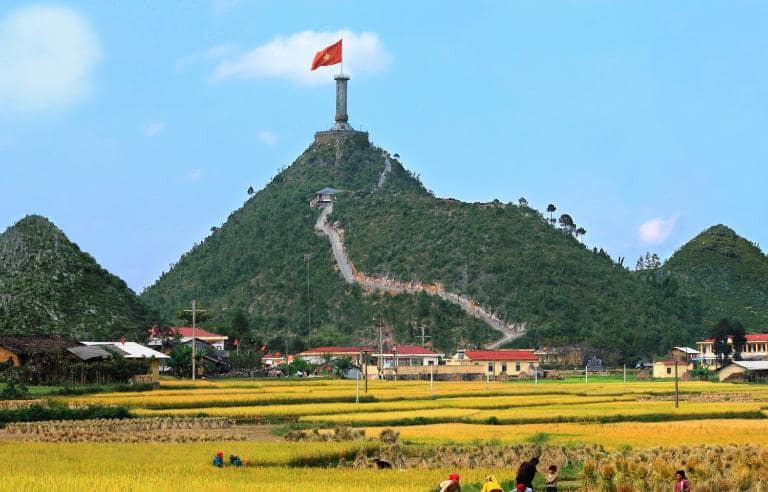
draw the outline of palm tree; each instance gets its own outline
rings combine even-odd
[[[556,206],[554,204],[550,203],[547,207],[546,211],[550,213],[550,220],[549,218],[550,223],[555,224],[555,220],[553,216],[553,214],[556,210]]]

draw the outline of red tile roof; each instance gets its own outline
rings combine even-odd
[[[221,338],[228,339],[228,337],[224,335],[217,334],[210,332],[196,326],[195,331],[195,337],[200,338]],[[179,333],[183,337],[192,337],[193,327],[171,327],[170,329],[174,331]]]
[[[262,359],[285,359],[285,356],[280,354],[270,353],[269,353],[262,356]]]
[[[747,342],[768,342],[768,333],[758,333],[754,334],[747,334],[746,337]]]
[[[424,347],[417,345],[394,345],[389,351],[385,351],[385,353],[393,353],[396,348],[398,355],[415,355],[434,356],[438,356],[438,354]]]
[[[753,333],[747,334],[745,336],[747,342],[768,342],[768,333]],[[715,339],[711,338],[707,338],[698,343],[713,343]]]
[[[539,358],[534,354],[532,350],[465,350],[465,358],[477,361],[491,361],[495,360],[500,361],[539,361]]]
[[[373,352],[373,348],[369,346],[326,346],[322,347],[318,347],[309,349],[300,354],[313,354],[342,353],[346,353],[357,354],[363,351]]]

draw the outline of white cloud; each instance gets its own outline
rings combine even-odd
[[[262,142],[268,145],[275,145],[278,139],[277,135],[273,132],[269,131],[262,131],[258,133],[258,139]]]
[[[287,79],[300,84],[318,84],[329,83],[333,81],[329,74],[338,72],[338,66],[323,67],[311,72],[310,65],[316,52],[343,38],[344,71],[353,75],[366,75],[382,71],[391,63],[392,57],[384,48],[377,34],[369,32],[356,33],[346,30],[333,32],[327,31],[322,32],[308,31],[293,34],[287,37],[279,36],[267,43],[258,46],[246,52],[225,57],[216,68],[213,75],[214,79],[247,78],[276,78]]]
[[[187,173],[186,177],[188,181],[196,182],[200,180],[202,177],[202,170],[200,169],[193,169]]]
[[[152,122],[145,127],[145,135],[150,138],[155,137],[165,129],[166,125],[164,122]]]
[[[33,112],[66,109],[81,99],[89,92],[91,70],[101,54],[97,38],[86,20],[70,9],[58,7],[38,6],[18,9],[0,19],[0,68],[0,112]]]
[[[677,217],[673,217],[666,219],[658,218],[658,217],[646,221],[639,226],[638,231],[639,237],[642,242],[648,244],[658,244],[664,242],[671,234],[677,222]]]

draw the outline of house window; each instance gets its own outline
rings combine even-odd
[[[670,367],[666,368],[666,371],[669,376],[672,372],[672,368],[668,368]]]
[[[505,361],[501,366],[501,371],[506,373],[507,371],[507,365]]]
[[[487,372],[492,373],[493,371],[493,363],[491,362],[489,362]]]
[[[515,365],[515,370],[516,372],[520,372],[521,368],[521,366],[520,362],[516,362]]]

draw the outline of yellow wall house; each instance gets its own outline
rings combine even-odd
[[[674,359],[664,360],[658,361],[653,364],[653,378],[675,378],[675,365],[677,362],[677,376],[682,377],[693,369],[693,364],[682,360],[676,362]]]
[[[516,376],[522,373],[533,374],[533,369],[539,367],[540,362],[538,357],[534,354],[532,349],[514,350],[500,350],[459,350],[455,356],[446,362],[450,365],[472,365],[485,367],[485,374],[490,377],[503,376]]]

